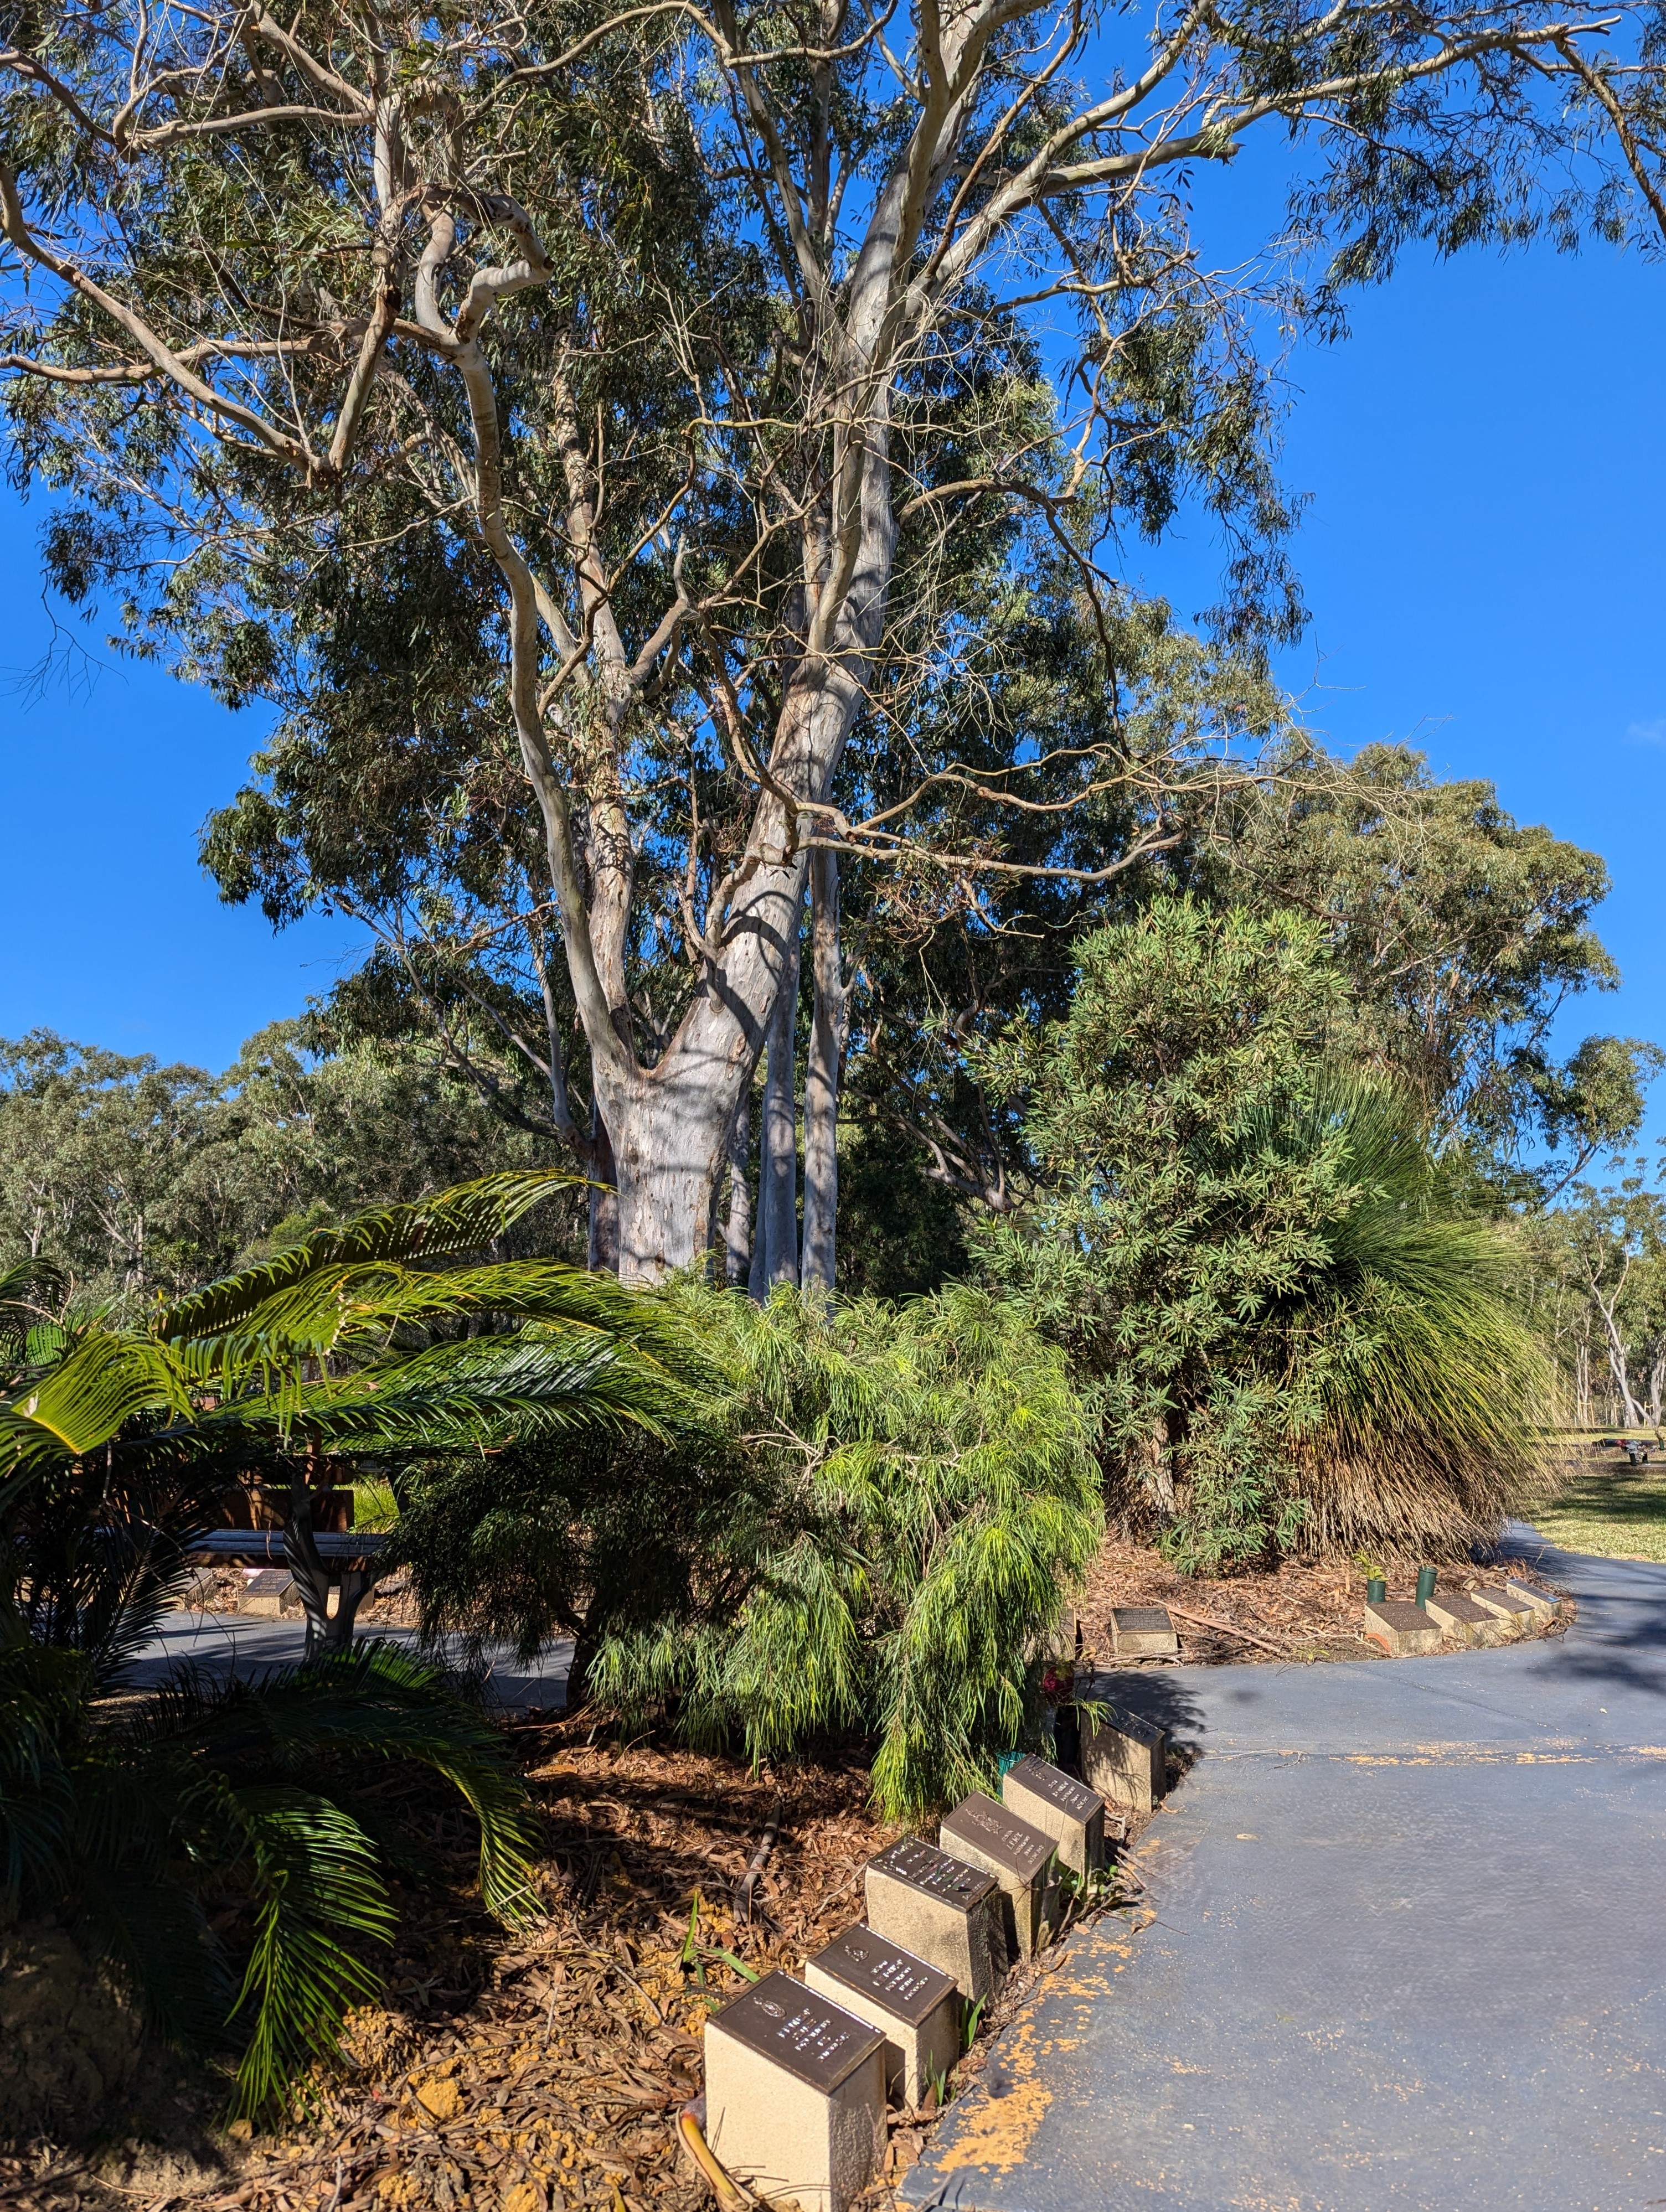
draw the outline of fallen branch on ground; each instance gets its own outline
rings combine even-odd
[[[1257,1645],[1279,1656],[1288,1656],[1288,1646],[1240,1627],[1233,1623],[1212,1617],[1190,1613],[1165,1600],[1166,1609],[1173,1615],[1193,1625],[1211,1628]]]
[[[763,1833],[762,1839],[745,1871],[735,1886],[733,1905],[736,1917],[748,1926],[751,1923],[753,1900],[757,1883],[777,1839],[782,1808],[782,1798],[778,1795]]]

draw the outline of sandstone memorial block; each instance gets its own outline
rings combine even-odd
[[[1084,1878],[1104,1863],[1105,1808],[1104,1799],[1071,1775],[1040,1758],[1025,1755],[1001,1778],[1002,1802],[1009,1809],[1054,1839],[1060,1862]]]
[[[1505,1630],[1499,1616],[1466,1595],[1438,1594],[1426,1601],[1425,1608],[1430,1618],[1446,1635],[1469,1645],[1483,1645],[1499,1643]]]
[[[238,1600],[240,1612],[254,1617],[275,1619],[299,1615],[303,1612],[300,1595],[291,1574],[287,1570],[270,1569],[258,1571],[247,1581]]]
[[[1559,1601],[1536,1587],[1507,1577],[1505,1587],[1507,1595],[1521,1601],[1540,1624],[1556,1618],[1560,1609]]]
[[[1006,1900],[1001,1915],[1010,1957],[1028,1959],[1046,1944],[1057,1922],[1059,1901],[1056,1851],[1053,1838],[984,1794],[974,1792],[944,1818],[939,1826],[939,1844],[945,1851],[993,1875]]]
[[[903,1838],[869,1863],[865,1874],[866,1921],[877,1933],[952,1978],[961,1996],[973,2004],[990,1996],[1003,1978],[1007,1961],[1000,1888],[993,1875],[918,1838]]]
[[[1481,1584],[1469,1592],[1471,1599],[1491,1613],[1511,1630],[1523,1632],[1536,1625],[1537,1616],[1534,1609],[1505,1587]]]
[[[1165,1735],[1162,1729],[1135,1714],[1111,1707],[1106,1718],[1096,1721],[1084,1710],[1081,1723],[1081,1766],[1085,1783],[1110,1805],[1124,1806],[1137,1811],[1151,1811],[1164,1792]]]
[[[885,2036],[888,2093],[909,2108],[917,2107],[933,2081],[947,2074],[960,2052],[961,1999],[952,1975],[907,1952],[863,1924],[849,1929],[806,1964],[806,1984],[879,2030]]]
[[[873,2179],[883,2137],[885,2106],[885,2038],[865,2021],[777,1970],[743,1992],[705,2024],[706,2139],[723,2166],[763,2198],[794,2200],[805,2212],[844,2212]]]
[[[1364,1610],[1364,1632],[1368,1638],[1381,1644],[1391,1656],[1438,1652],[1442,1638],[1441,1629],[1424,1607],[1405,1601],[1380,1600],[1366,1605]]]
[[[1178,1656],[1178,1638],[1169,1612],[1162,1607],[1111,1608],[1110,1621],[1113,1655],[1118,1657]]]

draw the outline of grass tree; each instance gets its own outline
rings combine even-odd
[[[1438,1160],[1406,1092],[1339,1066],[1329,1048],[1351,1033],[1352,1013],[1316,922],[1295,915],[1212,914],[1188,902],[1159,900],[1134,923],[1099,932],[1083,943],[1069,1015],[1043,1029],[1016,1032],[986,1060],[990,1079],[1020,1105],[1032,1188],[1025,1205],[979,1232],[985,1257],[1104,1393],[1112,1485],[1124,1513],[1154,1530],[1179,1564],[1209,1571],[1286,1547],[1459,1550],[1487,1534],[1529,1477],[1548,1384],[1546,1366],[1511,1284],[1520,1261],[1508,1231],[1468,1211],[1461,1171]]]

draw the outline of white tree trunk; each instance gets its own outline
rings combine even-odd
[[[805,1182],[801,1282],[830,1297],[834,1286],[838,1179],[836,1139],[841,1072],[848,1031],[848,1005],[841,961],[837,855],[818,848],[812,854],[812,953],[814,1008],[806,1069],[804,1115]]]
[[[800,969],[799,932],[795,927],[769,1035],[767,1072],[763,1099],[759,1181],[764,1287],[798,1281],[796,1026]]]
[[[726,1276],[731,1286],[737,1286],[749,1276],[751,1249],[750,1088],[743,1088],[732,1127],[728,1154],[730,1183],[727,1214],[723,1233]]]
[[[1604,1303],[1597,1293],[1596,1303],[1604,1323],[1610,1372],[1623,1410],[1622,1425],[1629,1427],[1644,1425],[1644,1416],[1633,1395],[1629,1379],[1626,1348],[1614,1315],[1619,1298],[1617,1291],[1612,1305]]]

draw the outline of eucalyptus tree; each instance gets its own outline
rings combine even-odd
[[[1597,1157],[1632,1143],[1642,1121],[1645,1089],[1666,1062],[1657,1045],[1600,1034],[1589,1036],[1564,1060],[1552,1054],[1554,1027],[1575,997],[1617,989],[1620,974],[1592,923],[1610,884],[1602,859],[1537,824],[1519,824],[1502,806],[1490,781],[1435,777],[1425,757],[1402,744],[1369,744],[1346,763],[1298,735],[1283,740],[1255,783],[1239,783],[1225,799],[1231,819],[1200,854],[1195,878],[1222,897],[1312,916],[1350,987],[1354,1017],[1347,1049],[1359,1062],[1384,1070],[1414,1097],[1438,1146],[1462,1145],[1510,1194],[1529,1200],[1554,1198]]]
[[[307,683],[313,642],[365,592],[392,613],[382,657],[437,620],[489,674],[467,706],[496,716],[537,822],[568,980],[616,1176],[620,1271],[650,1279],[700,1253],[742,1099],[792,968],[812,852],[882,870],[935,869],[976,891],[1023,863],[993,840],[958,846],[935,802],[962,767],[916,755],[894,786],[836,788],[846,741],[865,712],[908,730],[920,691],[955,681],[989,560],[1043,527],[1077,566],[1087,607],[1102,603],[1118,532],[1162,529],[1189,491],[1215,513],[1233,546],[1222,622],[1240,636],[1291,632],[1301,614],[1280,547],[1290,519],[1271,475],[1262,330],[1303,304],[1256,275],[1222,276],[1193,225],[1192,183],[1209,168],[1235,199],[1231,156],[1256,135],[1284,138],[1304,234],[1332,255],[1310,312],[1334,314],[1334,283],[1384,273],[1408,236],[1455,246],[1613,213],[1601,107],[1566,106],[1583,60],[1629,11],[1567,17],[1515,0],[1402,13],[1352,0],[1272,11],[1177,0],[1149,18],[1037,0],[694,6],[422,9],[319,0],[281,21],[254,0],[92,8],[62,0],[19,12],[0,112],[0,227],[9,246],[11,402],[23,468],[82,495],[48,532],[50,566],[72,592],[119,581],[137,640],[241,697]],[[432,702],[419,686],[362,757],[371,817]],[[1034,758],[1022,745],[982,786],[1002,811],[1021,811]],[[627,969],[647,942],[664,970],[655,1023],[641,1022]],[[1125,772],[1116,744],[1075,763],[1082,793]],[[1137,861],[1140,846],[1047,879],[1092,883]],[[386,577],[426,579],[401,616]]]

